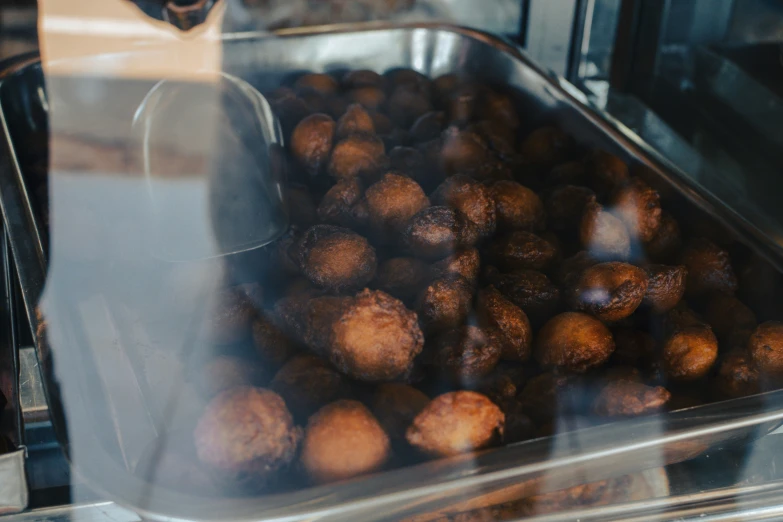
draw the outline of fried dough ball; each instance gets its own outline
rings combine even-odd
[[[595,265],[586,269],[577,281],[571,292],[570,300],[573,307],[578,310],[588,312],[604,322],[615,322],[630,316],[637,309],[644,299],[648,284],[646,273],[641,268],[625,263],[609,262]]]
[[[294,158],[313,176],[320,172],[327,164],[333,147],[336,124],[330,116],[323,114],[312,114],[299,122],[294,129],[291,136],[291,151]]]
[[[435,205],[447,206],[455,209],[461,213],[474,224],[481,238],[486,238],[494,234],[496,227],[496,219],[495,202],[488,188],[465,175],[456,175],[446,179],[435,191],[432,195],[432,200]]]
[[[405,438],[406,431],[415,418],[430,402],[430,398],[421,391],[406,384],[398,383],[384,383],[376,387],[372,403],[372,411],[386,432],[392,440],[401,440]]]
[[[532,270],[518,270],[510,273],[493,275],[488,279],[500,292],[525,312],[533,325],[540,325],[554,313],[560,303],[560,291],[543,273]]]
[[[498,365],[491,373],[482,380],[479,386],[475,390],[485,395],[498,405],[502,407],[504,402],[515,399],[522,385],[525,381],[525,370],[517,366],[505,365]]]
[[[422,152],[417,149],[410,147],[396,147],[391,150],[389,157],[389,161],[391,168],[395,171],[407,175],[419,183],[426,193],[429,193],[443,181],[443,175],[439,170],[436,165],[430,164],[429,161]]]
[[[468,170],[463,171],[463,173],[483,183],[487,184],[498,181],[508,181],[514,178],[513,172],[510,165],[502,159],[491,156],[484,162],[479,165]]]
[[[193,383],[203,397],[209,399],[226,390],[239,386],[251,386],[263,384],[268,378],[260,366],[249,360],[237,357],[223,355],[211,359],[200,367],[194,377]]]
[[[416,308],[423,326],[428,333],[434,333],[459,327],[465,322],[471,309],[471,303],[473,295],[473,289],[469,282],[459,276],[438,279],[430,283],[419,296]]]
[[[269,98],[274,111],[278,116],[280,120],[282,129],[287,143],[292,143],[291,138],[294,129],[302,120],[312,114],[312,111],[305,101],[298,97],[291,89],[286,89],[285,93],[275,98]]]
[[[545,225],[545,217],[544,206],[538,195],[528,188],[513,181],[497,181],[491,185],[491,192],[495,202],[497,215],[498,228],[508,230],[524,230],[533,231],[542,230]]]
[[[692,381],[697,380],[707,375],[717,359],[718,353],[718,344],[717,339],[709,326],[705,323],[691,310],[681,303],[666,315],[666,328],[669,333],[664,343],[663,354],[664,372],[669,379],[676,381]]]
[[[421,187],[411,178],[395,173],[386,173],[379,181],[368,188],[365,194],[371,224],[376,233],[387,239],[398,238],[412,218],[422,210],[430,206],[430,202]]]
[[[647,290],[643,301],[646,306],[650,307],[653,313],[660,314],[665,313],[675,307],[681,300],[685,292],[686,284],[687,271],[684,266],[649,265],[645,269],[648,281]]]
[[[505,417],[505,426],[503,440],[503,444],[510,444],[531,439],[535,437],[535,426],[529,416],[524,413],[522,405],[519,400],[513,398],[503,401],[500,405],[502,411]]]
[[[353,134],[375,134],[375,126],[372,118],[365,108],[358,104],[353,104],[347,107],[345,112],[340,118],[337,123],[336,130],[336,135],[338,139],[343,139]]]
[[[550,186],[569,186],[581,186],[586,184],[587,170],[584,162],[580,161],[571,161],[555,166],[550,172],[547,181]]]
[[[546,201],[545,207],[549,222],[554,230],[577,229],[580,223],[584,212],[585,206],[589,203],[595,201],[595,193],[587,187],[576,186],[572,185],[565,185],[552,191]]]
[[[415,300],[422,288],[430,278],[430,266],[418,259],[410,257],[390,258],[379,266],[373,286],[406,303],[410,303]]]
[[[407,245],[416,256],[433,261],[441,259],[452,254],[461,247],[470,248],[478,241],[478,232],[474,225],[462,214],[451,208],[440,206],[432,206],[421,211],[411,219],[406,230],[405,237]]]
[[[305,74],[298,78],[294,84],[294,89],[310,89],[318,92],[322,94],[335,94],[338,90],[339,86],[337,81],[331,75],[320,73],[308,73],[310,74]]]
[[[599,150],[594,151],[586,158],[585,163],[589,180],[592,188],[599,194],[609,194],[629,180],[629,170],[627,164],[618,157],[605,151]]]
[[[492,445],[502,437],[504,430],[504,416],[500,408],[483,395],[469,391],[459,391],[444,394],[431,401],[415,419],[406,432],[406,438],[410,444],[422,452],[433,457],[447,457],[470,451],[482,449]]]
[[[524,311],[506,298],[492,286],[479,292],[477,305],[479,321],[488,337],[501,348],[501,359],[508,361],[523,362],[529,359],[532,349],[532,341],[533,337],[531,325]]]
[[[599,203],[592,201],[585,205],[580,227],[580,240],[583,246],[592,256],[603,260],[618,259],[622,260],[630,257],[631,247],[631,239],[627,229],[622,221],[605,210]]]
[[[412,69],[402,68],[387,71],[384,75],[389,83],[389,87],[393,90],[397,88],[404,87],[420,93],[429,98],[432,92],[432,86],[431,81],[428,77],[421,73]]]
[[[288,361],[277,373],[270,384],[270,389],[281,396],[294,416],[298,423],[302,423],[314,413],[323,406],[340,398],[347,394],[348,387],[343,377],[334,368],[318,357],[313,355],[299,355]]]
[[[312,350],[322,356],[327,356],[332,340],[332,326],[350,302],[351,298],[343,296],[318,296],[309,299],[303,307],[303,320],[301,324],[305,344]]]
[[[235,286],[220,291],[210,300],[207,309],[207,314],[201,326],[201,338],[213,344],[229,344],[237,342],[245,338],[249,332],[249,328],[256,313],[256,305],[253,298],[247,294],[242,286]]]
[[[557,416],[558,412],[558,401],[571,381],[569,378],[561,375],[555,375],[551,373],[545,373],[531,379],[524,387],[519,395],[519,400],[523,411],[528,415],[540,422],[546,422]]]
[[[381,291],[373,291],[365,289],[356,296],[344,309],[338,320],[332,326],[332,339],[329,354],[332,364],[345,374],[356,380],[371,382],[387,381],[406,376],[411,371],[414,358],[422,351],[424,339],[415,313],[407,309],[402,302]]]
[[[773,377],[778,377],[783,376],[783,323],[775,321],[769,321],[759,325],[754,331],[748,341],[748,348],[752,361],[759,370],[762,375]]]
[[[519,116],[513,101],[508,95],[487,89],[482,94],[478,110],[481,115],[485,118],[499,122],[508,128],[514,130],[520,126]]]
[[[386,79],[375,71],[364,69],[354,70],[348,72],[342,77],[341,82],[343,87],[348,90],[360,87],[372,87],[385,88],[386,83]]]
[[[483,138],[489,147],[493,151],[503,158],[513,158],[516,154],[516,134],[515,130],[508,127],[497,120],[491,120],[483,119],[468,126],[467,130],[474,132]]]
[[[383,135],[389,135],[393,133],[396,128],[391,120],[388,116],[383,113],[376,111],[369,111],[370,116],[373,122],[375,133],[380,136]]]
[[[432,83],[435,99],[438,106],[444,106],[448,102],[450,95],[465,81],[460,75],[453,73],[448,73],[440,76],[434,79]]]
[[[589,369],[604,364],[612,354],[615,348],[614,342],[611,332],[600,321],[586,314],[575,312],[567,312],[556,316],[545,324],[539,333],[536,344],[535,355],[537,360],[542,366],[551,367],[570,372],[583,373]]]
[[[691,241],[685,249],[682,256],[682,263],[687,269],[688,273],[686,291],[688,295],[696,297],[714,291],[730,294],[734,294],[738,285],[737,279],[728,253],[707,239],[701,238]]]
[[[446,125],[445,116],[444,112],[431,111],[422,115],[415,121],[410,130],[411,139],[417,143],[422,143],[436,139],[440,136]]]
[[[265,313],[256,317],[252,324],[252,333],[253,343],[256,351],[263,361],[275,367],[279,367],[299,351],[299,347],[290,336],[285,333],[277,318],[271,313]]]
[[[348,229],[327,225],[317,225],[306,232],[299,243],[298,258],[302,272],[313,284],[331,291],[339,291],[362,288],[374,277],[377,264],[375,251],[365,238]]]
[[[557,249],[552,243],[530,232],[522,230],[517,230],[493,240],[487,247],[487,254],[490,261],[501,269],[506,270],[528,269],[541,270],[550,265],[558,254]]]
[[[526,162],[534,166],[548,171],[556,165],[563,163],[569,160],[573,151],[574,143],[572,138],[556,127],[542,127],[530,133],[522,142],[520,146],[520,154]]]
[[[332,327],[332,344],[329,351],[331,362],[342,372],[357,380],[373,382],[388,381],[408,374],[413,366],[413,359],[421,352],[424,341],[415,313],[410,311],[398,300],[383,292],[377,291],[365,290],[358,294],[354,300],[344,308],[343,312]]]
[[[573,256],[562,261],[557,274],[558,280],[565,288],[573,287],[586,269],[600,263],[586,251],[581,251]]]
[[[666,314],[664,323],[665,331],[670,334],[677,330],[692,327],[708,327],[707,323],[703,321],[701,317],[689,307],[685,301],[682,301]]]
[[[365,406],[358,401],[342,400],[325,406],[309,419],[302,444],[300,462],[312,482],[319,484],[343,480],[380,470],[390,456],[390,443],[389,438],[377,420]]]
[[[354,213],[354,208],[362,199],[364,192],[364,186],[360,179],[356,178],[347,178],[339,180],[324,196],[317,210],[318,217],[324,222],[338,226],[349,227],[358,226],[357,219]]]
[[[705,312],[705,319],[720,340],[729,344],[733,341],[743,345],[745,341],[755,329],[758,323],[754,312],[739,300],[733,296],[718,293],[710,295]]]
[[[613,208],[616,216],[622,220],[632,237],[637,238],[644,243],[653,240],[661,224],[661,216],[660,197],[657,191],[651,188],[639,178],[633,178],[616,191],[613,198]]]
[[[481,261],[480,254],[476,248],[458,250],[456,253],[432,265],[431,271],[434,278],[447,278],[455,276],[461,276],[471,284],[471,286],[475,285],[479,277],[481,266]]]
[[[638,367],[649,368],[654,361],[656,356],[656,345],[655,341],[649,333],[639,330],[624,328],[614,330],[613,335],[616,347],[613,355],[612,360],[618,364],[634,367]]]
[[[272,478],[275,473],[289,464],[294,458],[301,435],[301,429],[297,428],[282,398],[273,392],[265,389],[242,386],[222,392],[208,404],[194,431],[194,441],[199,460],[228,480],[244,485],[262,484]]]
[[[657,412],[662,410],[671,397],[670,392],[661,386],[653,387],[647,386],[641,383],[627,380],[618,380],[609,383],[601,390],[593,403],[593,409],[596,414],[603,417],[628,416],[638,416]]]
[[[479,169],[490,157],[489,151],[485,142],[478,134],[468,131],[462,131],[455,127],[449,127],[443,134],[443,143],[441,151],[441,163],[444,171],[448,176],[461,172],[469,172]]]
[[[662,211],[660,225],[656,233],[652,239],[645,244],[645,250],[649,258],[653,261],[659,263],[670,263],[676,260],[679,254],[682,244],[680,229],[676,220],[668,213]]]
[[[434,362],[445,375],[448,380],[463,386],[470,386],[478,382],[491,373],[500,361],[502,347],[492,338],[488,337],[482,329],[476,326],[464,326],[441,334],[435,341],[435,349]]]
[[[744,351],[735,351],[727,356],[721,364],[717,375],[715,379],[715,384],[716,390],[720,398],[738,398],[757,394],[761,392],[760,378],[759,371],[753,363],[749,354]]]
[[[472,120],[476,111],[477,102],[480,92],[479,88],[475,84],[469,83],[465,83],[460,85],[456,85],[449,94],[446,103],[446,107],[450,123],[456,124],[464,124]]]
[[[393,121],[402,128],[407,129],[422,116],[432,110],[432,106],[428,97],[422,94],[419,90],[406,86],[400,86],[395,89],[388,100],[388,107],[387,112]]]
[[[382,88],[373,86],[365,86],[363,87],[356,87],[348,91],[347,97],[351,102],[359,104],[369,110],[378,110],[384,107],[386,103],[386,94]]]
[[[385,149],[383,141],[374,135],[366,134],[353,134],[337,143],[332,151],[328,166],[329,173],[336,179],[340,179],[371,175],[381,168],[385,159]]]

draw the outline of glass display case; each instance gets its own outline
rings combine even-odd
[[[30,2],[0,7],[0,203],[5,236],[0,355],[1,433],[25,460],[27,476],[0,473],[0,510],[11,520],[620,520],[775,520],[783,516],[783,477],[777,465],[783,442],[783,214],[777,204],[783,56],[783,4],[775,0],[245,0],[199,1],[115,0],[76,14],[62,0],[39,14]],[[24,497],[7,503],[4,476]]]

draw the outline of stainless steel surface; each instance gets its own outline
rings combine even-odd
[[[78,504],[41,509],[37,509],[3,518],[4,522],[113,522],[141,522],[141,518],[134,513],[111,502],[94,502],[90,503]]]
[[[0,262],[3,268],[0,283],[0,318],[3,332],[0,338],[0,391],[6,399],[6,404],[0,410],[0,438],[4,439],[0,445],[5,448],[10,443],[17,450],[4,454],[0,453],[0,515],[20,511],[28,506],[28,489],[25,471],[25,454],[19,382],[19,361],[16,349],[18,337],[14,315],[16,285],[8,239],[3,227],[0,235],[2,242],[0,246]]]
[[[151,519],[170,520],[167,516],[198,520],[350,520],[393,519],[490,494],[498,502],[692,458],[715,445],[724,445],[763,435],[783,422],[783,391],[578,431],[489,451],[479,455],[439,461],[367,477],[361,480],[265,497],[213,500],[153,488],[127,473],[128,459],[121,440],[108,441],[99,435],[108,433],[107,422],[138,425],[140,410],[116,408],[129,397],[110,397],[107,411],[82,411],[74,400],[69,403],[68,418],[71,431],[69,451],[87,457],[76,461],[77,470],[99,491]],[[421,26],[360,31],[340,29],[283,32],[276,38],[255,34],[229,35],[224,43],[226,72],[238,76],[262,90],[275,87],[291,70],[323,70],[347,66],[380,70],[407,65],[433,77],[459,69],[487,82],[514,85],[531,105],[530,123],[547,120],[561,124],[586,145],[603,147],[646,166],[657,185],[674,188],[683,201],[716,217],[760,254],[778,262],[780,248],[756,228],[711,197],[636,136],[578,102],[563,86],[533,63],[515,47],[483,33],[450,27]],[[30,319],[36,325],[33,310],[42,289],[46,267],[43,239],[18,164],[3,155],[0,167],[0,205],[11,226],[10,230]],[[116,356],[96,358],[79,332],[73,332],[74,349],[85,350],[70,361],[58,359],[58,387],[54,386],[52,362],[45,346],[37,346],[54,423],[62,440],[66,441],[60,392],[77,397],[86,390],[105,394],[109,383],[99,380],[107,374],[84,365],[118,364]],[[3,131],[19,138],[35,103],[45,104],[42,98],[28,95],[41,86],[34,59],[9,68],[0,79]],[[96,323],[95,309],[112,322],[122,315],[111,304],[96,303],[85,317]],[[28,105],[8,106],[8,99]],[[132,370],[138,366],[131,362],[121,366]],[[145,394],[132,393],[142,402]],[[4,142],[12,153],[12,142]]]
[[[25,509],[28,503],[28,494],[25,476],[25,450],[21,449],[4,455],[0,455],[0,515],[19,512]]]
[[[34,347],[24,347],[19,349],[20,371],[20,395],[22,412],[25,425],[34,422],[48,421],[48,408],[37,358]]]

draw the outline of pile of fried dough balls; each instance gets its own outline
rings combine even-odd
[[[289,163],[291,230],[268,250],[273,270],[262,280],[225,287],[205,324],[205,340],[223,348],[252,339],[253,358],[220,352],[198,371],[207,404],[192,433],[199,464],[213,479],[258,490],[284,483],[298,487],[339,481],[432,458],[447,457],[551,434],[569,417],[583,426],[757,393],[774,385],[783,374],[783,324],[771,320],[764,277],[773,277],[766,265],[710,220],[680,203],[662,209],[660,192],[649,185],[649,168],[629,165],[613,153],[581,146],[563,128],[527,118],[522,97],[453,73],[432,80],[412,70],[400,69],[381,74],[364,69],[338,74],[305,74],[267,95],[283,124]]]

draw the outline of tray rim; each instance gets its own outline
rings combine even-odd
[[[538,66],[521,49],[502,38],[479,30],[447,24],[433,23],[393,24],[383,22],[359,23],[289,29],[272,32],[252,31],[223,35],[223,40],[230,41],[288,38],[395,30],[447,31],[489,45],[519,61],[538,74],[573,103],[571,107],[593,124],[619,137],[638,154],[637,159],[654,167],[671,183],[680,187],[694,204],[718,217],[729,228],[736,231],[738,224],[742,226],[745,240],[749,237],[759,245],[754,245],[764,257],[779,269],[781,265],[778,259],[783,251],[779,245],[769,245],[761,231],[699,187],[679,169],[616,119],[589,104],[577,89],[560,77]],[[26,244],[26,250],[33,250],[40,263],[40,275],[45,274],[44,247],[37,224],[37,219],[32,211],[8,135],[5,119],[0,106],[0,129],[5,132],[10,161],[22,185],[19,189],[28,204],[22,208],[26,219],[22,226],[34,227],[33,248]],[[63,443],[62,405],[57,397],[52,395],[54,388],[47,348],[36,339],[36,352],[43,370],[45,389],[50,409],[54,406],[53,424],[61,444],[68,454],[67,444]],[[767,423],[779,424],[783,419],[783,392],[772,392],[749,398],[710,404],[706,407],[767,397],[779,407],[773,411],[766,411],[732,424],[735,429]],[[26,67],[41,62],[35,52],[0,63],[0,88],[5,78],[21,71]],[[35,304],[38,294],[23,283],[26,310],[32,326],[36,325]],[[303,511],[285,516],[300,519],[348,506],[354,501],[345,501],[319,510]],[[664,437],[671,441],[687,441],[711,431],[702,427]],[[20,278],[27,279],[17,257],[25,254],[15,240],[16,235],[11,232],[13,252]],[[180,520],[134,506],[134,510],[147,518],[159,520]],[[7,217],[7,203],[3,194],[2,203],[3,218]],[[97,487],[101,491],[114,498],[122,496]],[[306,491],[335,489],[331,486],[301,490]],[[487,474],[461,479],[486,478],[494,474]],[[257,497],[249,500],[257,504],[267,497]],[[258,517],[240,518],[234,520],[256,520]],[[5,192],[5,184],[0,181],[0,192]],[[514,470],[506,470],[498,475],[506,475]],[[489,452],[503,452],[504,447]],[[369,497],[364,502],[372,502],[375,497]],[[72,464],[77,472],[80,466]],[[191,498],[186,495],[179,495],[184,499]],[[675,180],[670,173],[677,175]]]

